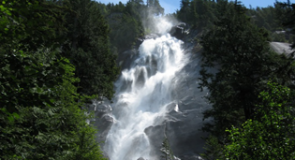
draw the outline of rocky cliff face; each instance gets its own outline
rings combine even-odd
[[[164,135],[166,135],[172,151],[174,155],[184,160],[197,160],[201,159],[199,156],[203,151],[204,140],[201,138],[207,135],[200,130],[204,122],[202,119],[202,112],[206,110],[209,106],[203,97],[208,93],[205,91],[201,92],[198,88],[198,82],[200,66],[200,54],[191,52],[201,52],[201,47],[193,39],[198,36],[198,32],[194,31],[182,37],[184,40],[183,48],[188,56],[190,60],[182,70],[177,73],[177,76],[182,78],[173,79],[173,88],[171,94],[174,100],[174,101],[167,105],[168,111],[165,117],[165,120],[156,125],[148,127],[144,131],[149,138],[150,144],[154,147],[150,152],[151,155],[157,155],[154,159],[160,159],[162,143],[164,139]],[[107,134],[111,126],[115,121],[111,114],[112,110],[111,103],[106,100],[105,101],[93,103],[91,107],[97,117],[91,123],[98,127],[99,131],[97,135],[97,140],[100,142],[105,142]],[[118,64],[124,69],[128,69],[131,63],[138,54],[136,48],[119,54]]]
[[[177,26],[172,33],[177,35],[177,37],[182,39],[184,43],[182,47],[185,53],[189,57],[189,61],[181,70],[176,73],[177,78],[173,79],[172,92],[171,94],[174,101],[167,105],[167,113],[164,119],[155,125],[147,127],[144,131],[148,137],[153,149],[150,152],[151,155],[156,155],[154,160],[160,159],[162,143],[164,139],[164,135],[166,135],[172,151],[178,158],[185,160],[197,160],[202,159],[198,156],[203,152],[204,140],[201,138],[207,135],[201,131],[202,125],[204,124],[202,112],[203,112],[210,107],[204,98],[207,94],[206,90],[202,92],[198,89],[198,81],[201,62],[200,54],[202,51],[202,47],[197,42],[197,38],[198,40],[201,34],[197,31],[189,31]],[[105,100],[102,102],[95,102],[90,108],[94,111],[97,118],[92,120],[92,124],[98,127],[99,131],[97,135],[97,140],[100,142],[104,142],[111,126],[115,120],[112,116],[112,105],[109,101]],[[129,69],[132,63],[138,55],[139,53],[137,49],[132,49],[119,54],[118,63],[122,69]],[[289,44],[276,42],[270,42],[270,46],[275,52],[288,54],[292,52],[289,47]],[[145,38],[155,38],[155,36],[148,36]],[[144,157],[137,157],[143,160],[145,160]]]

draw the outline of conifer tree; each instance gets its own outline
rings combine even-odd
[[[75,68],[70,62],[70,60],[62,56],[60,45],[65,43],[65,39],[61,35],[60,31],[65,31],[64,21],[63,16],[67,9],[50,2],[42,0],[16,0],[12,1],[2,1],[0,8],[0,40],[1,44],[0,49],[0,124],[0,137],[1,141],[0,146],[0,159],[29,159],[33,160],[44,159],[58,159],[62,160],[75,159],[79,160],[83,159],[104,160],[99,145],[95,142],[94,135],[95,129],[85,123],[91,117],[84,114],[84,110],[80,109],[89,98],[81,95],[77,93],[77,88],[73,85],[80,80],[74,77]]]
[[[169,144],[168,138],[166,132],[167,134],[167,123],[165,126],[164,137],[164,139],[162,143],[161,149],[160,149],[162,154],[161,155],[161,160],[174,160],[174,156]]]
[[[263,104],[258,106],[257,107],[256,117],[252,120],[252,119],[247,120],[240,129],[233,126],[228,130],[229,134],[230,143],[226,145],[224,151],[223,151],[225,158],[232,159],[251,159],[255,160],[266,159],[295,159],[295,142],[293,137],[295,133],[294,122],[295,124],[294,111],[294,101],[293,94],[289,88],[281,86],[275,83],[270,83],[269,81],[268,85],[267,90],[260,93],[259,97],[263,100]]]
[[[239,127],[245,120],[253,118],[255,111],[256,105],[262,103],[258,97],[259,93],[265,89],[268,80],[272,79],[281,84],[288,85],[292,85],[292,79],[286,77],[294,77],[294,59],[285,57],[284,55],[279,55],[270,51],[268,41],[268,35],[266,31],[258,28],[252,24],[249,17],[245,15],[246,9],[238,3],[236,4],[232,2],[222,1],[218,3],[218,11],[219,13],[218,20],[214,23],[215,27],[211,28],[203,35],[201,44],[204,48],[202,70],[200,71],[201,77],[200,88],[204,87],[208,88],[209,92],[207,98],[210,104],[212,104],[212,108],[204,112],[204,119],[211,117],[214,118],[214,123],[205,125],[204,130],[209,132],[218,138],[218,143],[223,144],[227,143],[227,137],[224,131],[232,125]]]
[[[109,39],[108,40],[109,29],[104,17],[101,15],[99,7],[96,2],[89,0],[70,0],[64,3],[73,11],[70,13],[66,14],[66,26],[68,30],[67,34],[65,35],[67,39],[67,43],[63,44],[62,54],[66,57],[70,59],[72,64],[76,67],[75,76],[81,80],[76,84],[79,93],[87,95],[97,95],[98,98],[105,97],[111,99],[114,92],[113,87],[113,81],[116,79],[119,72],[115,62],[116,56],[110,52]]]

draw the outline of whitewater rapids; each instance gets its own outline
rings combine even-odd
[[[184,43],[167,33],[163,33],[158,38],[145,40],[140,46],[138,50],[139,51],[136,59],[131,65],[130,69],[123,70],[119,79],[115,84],[116,88],[116,92],[113,105],[112,106],[112,117],[114,118],[114,122],[107,136],[103,150],[111,160],[136,160],[141,157],[145,159],[155,159],[155,155],[150,155],[151,147],[149,139],[144,130],[149,127],[161,124],[165,119],[165,115],[167,112],[167,106],[173,102],[171,95],[173,85],[172,81],[177,78],[177,72],[183,68],[187,61],[187,60],[180,46]],[[176,104],[175,111],[179,111]]]

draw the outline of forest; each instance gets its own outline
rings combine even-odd
[[[206,140],[206,152],[202,154],[203,158],[210,159],[295,159],[294,144],[294,74],[295,72],[294,53],[288,54],[279,54],[275,53],[270,49],[269,42],[273,41],[278,42],[287,42],[294,45],[294,11],[295,5],[288,1],[284,3],[275,2],[274,6],[263,8],[246,8],[240,1],[229,1],[183,0],[181,2],[181,8],[176,15],[179,19],[191,25],[191,27],[201,32],[199,42],[203,48],[202,57],[202,68],[200,72],[201,76],[199,86],[201,90],[205,88],[209,90],[209,95],[205,97],[212,108],[204,112],[204,119],[212,118],[212,122],[204,125],[203,131],[210,133]],[[215,71],[211,70],[215,67]]]
[[[0,140],[0,159],[4,160],[23,159],[55,159],[100,160],[105,159],[95,138],[96,129],[85,121],[93,116],[87,113],[87,104],[93,99],[99,99],[103,97],[111,98],[113,93],[113,82],[117,77],[119,70],[115,62],[116,56],[110,52],[110,45],[108,36],[109,28],[104,18],[100,13],[99,5],[95,2],[88,0],[75,1],[15,0],[3,0],[1,4],[0,39],[1,43],[0,52],[0,84],[1,88],[0,105]]]
[[[153,22],[153,16],[175,17],[179,22],[184,22],[188,25],[190,30],[197,30],[201,37],[193,42],[202,46],[202,70],[200,71],[199,88],[209,90],[209,95],[205,98],[212,107],[204,113],[204,119],[214,119],[211,123],[205,124],[202,130],[207,133],[205,151],[201,157],[206,159],[295,159],[295,143],[294,139],[295,127],[294,97],[295,93],[295,70],[294,53],[288,54],[278,54],[270,49],[269,42],[284,42],[293,44],[289,47],[295,48],[295,5],[289,2],[277,2],[272,6],[264,8],[246,8],[240,1],[216,0],[181,0],[179,10],[172,14],[165,14],[164,9],[160,4],[159,0],[130,0],[126,3],[106,4],[91,0],[2,0],[0,7],[0,144],[0,160],[16,160],[20,159],[31,160],[43,159],[60,160],[107,160],[95,138],[97,130],[86,122],[95,115],[87,114],[88,106],[94,99],[99,100],[105,98],[112,100],[114,93],[114,83],[120,74],[120,67],[117,63],[117,57],[126,50],[136,47],[145,36],[153,32],[154,28],[149,24]],[[215,72],[211,72],[210,68],[216,68]]]

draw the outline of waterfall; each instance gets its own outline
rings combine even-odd
[[[145,129],[152,126],[161,124],[165,119],[165,115],[167,112],[167,106],[173,102],[171,91],[173,87],[173,80],[177,79],[177,72],[180,71],[187,61],[181,47],[183,42],[173,37],[167,33],[162,33],[162,35],[157,38],[151,39],[147,39],[142,43],[138,49],[139,53],[129,69],[123,70],[119,79],[115,84],[116,88],[116,92],[112,106],[112,117],[114,118],[114,122],[108,133],[105,143],[104,150],[110,159],[111,160],[136,160],[140,157],[150,160],[154,155],[150,155],[151,147],[149,140],[145,132]],[[175,108],[176,113],[178,111],[177,104]]]

